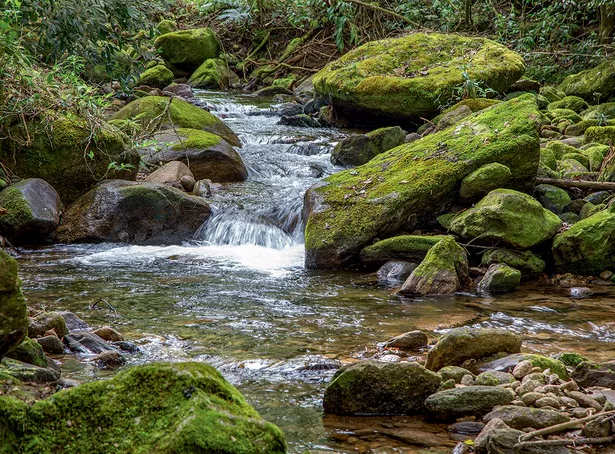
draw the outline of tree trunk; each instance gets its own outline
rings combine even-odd
[[[612,40],[614,36],[615,28],[615,5],[604,5],[599,8],[600,18],[600,27],[599,32],[600,42],[603,44],[609,44]]]
[[[464,20],[466,29],[469,30],[473,29],[474,27],[472,15],[472,6],[473,0],[464,0],[464,5],[465,15]]]

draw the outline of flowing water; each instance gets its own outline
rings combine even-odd
[[[523,336],[526,349],[539,352],[579,351],[596,360],[615,357],[615,288],[596,287],[594,297],[572,301],[559,286],[528,287],[497,299],[465,294],[447,298],[400,299],[373,277],[347,272],[318,272],[304,270],[301,210],[304,191],[323,177],[338,170],[330,164],[329,153],[344,132],[330,129],[302,129],[279,126],[268,102],[241,95],[201,93],[214,112],[221,117],[240,135],[243,145],[241,153],[249,170],[249,181],[216,189],[211,200],[215,215],[197,231],[193,242],[174,246],[129,246],[118,244],[56,246],[19,253],[24,290],[31,306],[73,311],[93,326],[112,325],[139,345],[141,352],[128,358],[131,365],[155,361],[204,361],[217,367],[267,419],[279,425],[286,433],[291,453],[317,449],[336,452],[418,452],[410,448],[420,437],[422,447],[451,444],[442,427],[404,418],[367,419],[322,417],[322,394],[338,362],[363,357],[378,342],[415,328],[437,333],[454,326],[474,325],[510,328]],[[97,370],[83,358],[60,356],[65,377],[83,380],[108,377],[110,373]],[[399,428],[397,436],[381,438],[370,435],[372,426]],[[102,298],[114,307],[118,314],[99,306],[89,307]]]

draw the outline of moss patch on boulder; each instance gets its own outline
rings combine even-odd
[[[615,145],[615,126],[595,126],[587,129],[584,137],[585,143],[595,143],[607,145]]]
[[[403,235],[376,242],[376,243],[363,249],[360,253],[361,262],[365,264],[376,265],[380,265],[392,260],[417,261],[422,261],[429,250],[433,246],[447,236],[439,235],[430,236],[408,235]]]
[[[512,177],[512,173],[507,166],[497,163],[491,163],[480,168],[470,174],[462,180],[459,194],[461,198],[466,199],[478,198],[484,196],[493,190],[504,187]]]
[[[615,96],[615,60],[608,60],[595,67],[567,77],[563,81],[558,88],[566,94],[580,97],[591,103],[595,103],[601,101],[608,101],[610,97]]]
[[[199,28],[201,29],[184,30],[167,33],[156,38],[155,43],[158,48],[163,59],[175,68],[183,71],[192,72],[198,68],[205,60],[217,57],[220,51],[220,44],[214,32],[208,28]]]
[[[139,84],[146,85],[152,87],[159,88],[163,88],[173,83],[174,74],[164,65],[160,64],[148,69],[140,75],[139,80]]]
[[[16,347],[23,341],[27,334],[29,321],[27,315],[27,307],[21,289],[21,281],[17,274],[17,262],[3,250],[0,248],[0,362],[5,355]]]

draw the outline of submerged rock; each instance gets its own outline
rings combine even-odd
[[[286,450],[284,436],[277,427],[262,420],[256,411],[248,405],[242,395],[210,366],[198,363],[156,364],[134,367],[117,375],[113,379],[90,382],[55,394],[49,398],[30,405],[10,397],[0,397],[0,451],[28,454],[49,454],[64,451],[70,439],[70,453],[119,452],[127,454],[142,452],[174,452],[186,454],[210,452],[230,454],[283,454]]]
[[[21,289],[21,282],[17,274],[17,262],[0,248],[0,361],[9,352],[19,345],[27,335],[29,320],[27,316],[27,307]]]
[[[458,126],[382,153],[363,166],[335,174],[309,189],[305,198],[304,212],[307,218],[306,233],[306,265],[310,268],[339,268],[355,264],[362,249],[376,238],[390,237],[401,230],[408,231],[428,225],[454,202],[459,183],[468,174],[486,164],[498,162],[509,167],[513,176],[509,186],[521,189],[530,187],[536,174],[539,158],[537,120],[539,116],[534,98],[527,95],[498,105],[464,119]]]
[[[524,61],[519,55],[496,42],[481,38],[469,38],[456,35],[414,33],[403,37],[367,43],[347,53],[340,59],[329,64],[314,77],[314,85],[317,96],[324,97],[331,102],[337,114],[358,125],[381,123],[394,120],[419,122],[420,117],[430,118],[438,114],[439,107],[452,99],[455,87],[461,86],[464,82],[460,66],[465,64],[472,79],[480,79],[489,87],[499,92],[503,92],[522,75],[525,69]]]
[[[430,370],[438,370],[445,366],[452,365],[460,365],[468,359],[480,359],[500,352],[515,353],[519,352],[521,347],[521,338],[512,332],[500,329],[472,328],[465,327],[451,330],[442,336],[436,344],[430,351],[427,357],[426,368]]]
[[[429,371],[417,363],[409,362],[386,363],[373,361],[362,361],[338,370],[325,392],[323,404],[325,413],[340,414],[344,415],[391,414],[402,415],[420,413],[424,408],[424,402],[426,398],[437,390],[441,383],[441,377],[437,374]]]
[[[453,420],[460,417],[471,416],[482,416],[489,412],[497,405],[507,405],[511,403],[513,399],[512,393],[506,389],[493,386],[467,386],[467,387],[452,389],[438,392],[430,396],[426,399],[425,404],[429,416],[439,419],[446,420]]]
[[[406,132],[398,126],[382,128],[365,134],[354,134],[347,137],[340,142],[333,150],[331,156],[331,160],[333,164],[348,166],[355,166],[362,165],[368,162],[377,155],[403,144],[405,142]]]
[[[210,217],[211,209],[203,198],[188,195],[177,189],[155,183],[135,183],[116,180],[112,180],[99,185],[68,208],[63,218],[62,224],[57,232],[58,240],[65,243],[92,242],[121,242],[135,244],[172,244],[191,239],[196,230]]]

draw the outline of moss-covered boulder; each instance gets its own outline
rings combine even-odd
[[[398,126],[381,128],[366,134],[352,134],[341,141],[333,150],[331,156],[332,163],[345,166],[353,166],[362,165],[368,162],[377,155],[403,144],[406,136],[406,132]]]
[[[187,165],[196,180],[209,179],[215,182],[232,182],[245,181],[248,175],[248,171],[239,153],[227,142],[217,135],[201,130],[179,128],[181,129],[161,131],[153,136],[155,142],[140,151],[144,161],[153,164],[160,164],[175,161],[181,161]]]
[[[182,363],[178,364],[155,364],[135,367],[120,373],[110,380],[90,382],[58,393],[49,398],[30,405],[10,397],[0,397],[0,453],[17,452],[25,454],[49,454],[60,452],[67,454],[105,453],[112,454],[160,453],[281,454],[286,451],[284,436],[277,427],[264,421],[236,389],[232,386],[212,367],[201,363]]]
[[[557,214],[564,212],[567,207],[571,202],[571,199],[568,193],[563,189],[547,184],[541,184],[536,186],[534,194],[539,202],[543,205],[543,207]]]
[[[439,375],[414,362],[389,363],[372,361],[363,361],[343,367],[337,371],[325,392],[323,403],[325,413],[345,415],[404,415],[421,413],[424,409],[424,402],[426,398],[437,390],[442,381]]]
[[[615,102],[608,102],[589,107],[581,113],[583,120],[592,120],[597,119],[603,116],[609,119],[615,119]]]
[[[139,82],[141,85],[145,85],[156,88],[164,88],[172,83],[173,83],[174,76],[172,72],[164,65],[160,64],[148,69],[139,76]]]
[[[479,283],[478,288],[478,293],[485,293],[489,294],[494,293],[499,293],[512,292],[520,285],[521,279],[521,271],[504,264],[491,264],[486,273]]]
[[[439,420],[452,421],[461,417],[475,416],[480,417],[491,411],[495,405],[507,405],[511,403],[513,399],[512,394],[506,389],[493,386],[469,386],[461,388],[457,388],[438,392],[428,397],[425,402],[426,409],[429,416]]]
[[[432,247],[427,253],[426,257],[407,279],[399,291],[399,295],[445,295],[454,293],[462,289],[469,280],[469,276],[467,255],[464,249],[456,243],[452,237],[445,237]]]
[[[459,194],[462,199],[469,199],[482,197],[486,195],[492,190],[504,187],[512,177],[512,173],[507,166],[497,163],[491,163],[480,168],[470,174],[462,180]]]
[[[17,274],[17,265],[16,261],[0,248],[0,362],[5,355],[16,347],[23,341],[27,334],[29,321],[28,321],[26,304],[21,289],[21,282]]]
[[[500,352],[513,353],[520,353],[521,343],[521,338],[512,332],[500,329],[471,328],[465,327],[451,330],[442,336],[428,354],[425,367],[430,370],[439,370],[446,366],[457,366],[470,359],[480,359]]]
[[[56,190],[65,204],[71,203],[102,179],[111,178],[135,179],[139,158],[138,152],[129,150],[129,138],[116,128],[105,124],[99,129],[92,129],[85,119],[60,117],[51,123],[41,121],[27,122],[27,130],[21,122],[11,128],[11,135],[14,140],[5,140],[0,150],[0,161],[4,162],[16,174],[23,178],[39,178],[44,180]],[[129,167],[120,167],[124,163]]]
[[[233,131],[221,120],[207,111],[180,99],[155,96],[149,96],[133,101],[114,115],[112,121],[120,127],[125,120],[136,121],[144,131],[153,132],[176,128],[196,129],[206,131],[221,137],[233,146],[241,146],[239,139]]]
[[[226,62],[217,58],[215,59],[209,59],[204,61],[189,78],[188,83],[191,87],[195,88],[226,89],[239,82],[239,77],[231,70]]]
[[[523,275],[530,276],[538,274],[544,271],[546,264],[544,260],[531,252],[532,251],[516,251],[500,248],[487,250],[483,255],[481,261],[481,265],[488,267],[493,264],[505,264],[520,271]]]
[[[173,32],[177,30],[177,24],[174,20],[164,19],[157,24],[156,29],[161,35]]]
[[[470,77],[499,92],[503,92],[524,73],[525,67],[522,57],[502,45],[484,38],[471,38],[450,34],[433,34],[415,33],[400,38],[371,42],[349,52],[338,60],[329,64],[314,77],[314,85],[317,95],[326,98],[332,103],[337,114],[356,124],[372,124],[392,119],[404,121],[418,121],[420,117],[433,117],[438,113],[439,107],[454,99],[455,89],[463,85],[464,81],[461,66],[465,66]]]
[[[560,100],[550,103],[547,108],[548,110],[561,109],[569,109],[577,113],[579,113],[585,110],[589,107],[588,103],[583,99],[577,96],[567,96]]]
[[[48,361],[41,345],[36,341],[26,337],[24,341],[7,354],[7,357],[16,360],[44,368],[48,366]]]
[[[208,28],[199,28],[201,29],[183,30],[164,34],[156,38],[155,43],[159,50],[161,56],[171,67],[180,71],[192,73],[206,60],[216,58],[220,51],[220,44],[214,32]]]
[[[57,233],[58,241],[65,243],[101,242],[120,242],[134,244],[177,244],[192,238],[196,230],[211,216],[211,209],[203,198],[189,195],[178,189],[156,183],[136,183],[117,180],[111,180],[97,186],[74,203],[66,210]]]
[[[553,245],[553,252],[556,266],[559,272],[569,272],[584,275],[599,275],[603,270],[615,269],[615,214],[607,210],[599,212],[574,224],[571,228],[556,236]]]
[[[561,92],[558,92],[557,88],[552,86],[544,86],[540,88],[539,94],[545,97],[549,102],[553,102],[561,100],[566,95],[562,96],[561,97]]]
[[[579,152],[575,147],[566,144],[560,141],[550,141],[542,151],[543,152],[552,152],[557,160],[560,160],[566,154]]]
[[[403,235],[379,241],[374,244],[363,249],[360,253],[361,262],[368,265],[381,265],[388,261],[399,260],[414,262],[422,261],[431,247],[438,243],[442,239],[446,237],[442,235],[426,236],[412,235]]]
[[[59,195],[52,186],[43,180],[36,178],[22,180],[0,192],[0,207],[5,209],[6,213],[0,216],[0,234],[16,244],[42,244],[52,237],[60,222],[60,214],[63,208]]]
[[[557,88],[562,91],[567,95],[580,97],[593,104],[602,101],[608,101],[611,97],[615,95],[615,60],[608,60],[595,67],[567,77],[564,80]]]
[[[597,126],[588,128],[585,132],[584,139],[585,143],[594,143],[608,145],[615,145],[615,126]]]
[[[31,318],[28,331],[28,336],[33,339],[44,336],[46,332],[53,330],[60,339],[63,339],[69,332],[66,321],[61,313],[53,311],[45,311]]]
[[[528,190],[532,186],[537,170],[540,154],[537,124],[539,113],[533,96],[529,95],[494,106],[467,118],[455,127],[426,137],[418,141],[400,146],[377,156],[365,165],[330,176],[321,183],[308,190],[305,200],[304,212],[307,216],[306,235],[306,265],[311,268],[338,268],[358,262],[358,253],[375,238],[388,238],[400,230],[409,231],[427,225],[450,207],[455,200],[462,179],[484,165],[496,162],[507,166],[513,174],[508,187]]]
[[[485,244],[497,244],[501,246],[507,246],[518,249],[527,249],[548,240],[553,237],[561,225],[561,220],[553,213],[543,208],[540,203],[530,196],[516,191],[504,189],[499,189],[491,192],[474,207],[463,212],[455,217],[450,226],[450,230],[464,238],[473,240]]]

